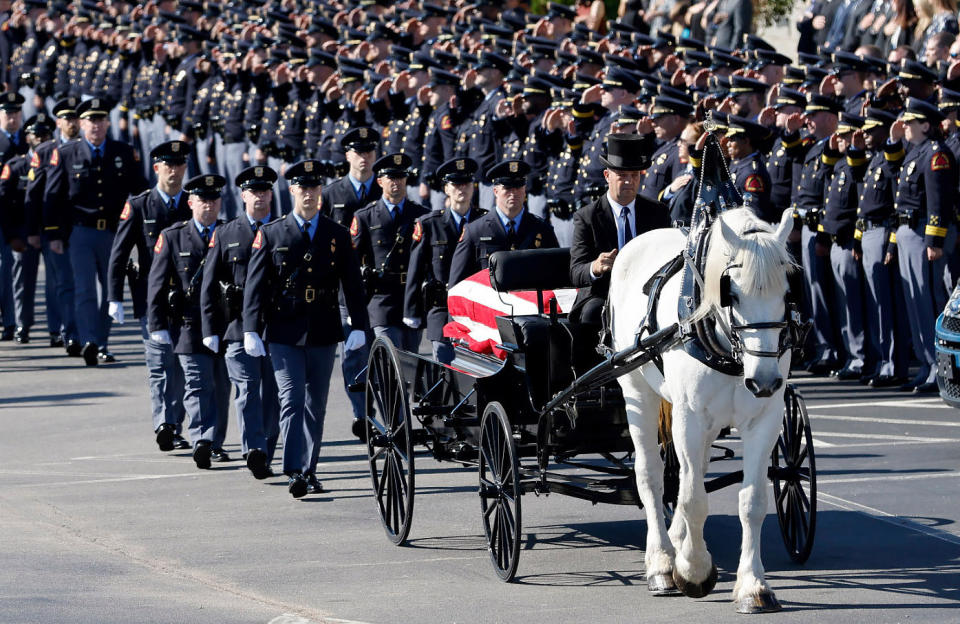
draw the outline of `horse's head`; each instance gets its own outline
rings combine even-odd
[[[742,363],[744,372],[744,386],[757,397],[769,397],[781,387],[784,381],[780,371],[779,359],[790,351],[789,328],[786,305],[788,286],[787,273],[793,263],[786,247],[786,240],[792,228],[792,214],[787,210],[776,231],[746,208],[726,211],[720,215],[711,227],[709,247],[707,251],[702,302],[694,317],[701,318],[713,314],[717,316],[719,333],[729,342],[733,357]]]

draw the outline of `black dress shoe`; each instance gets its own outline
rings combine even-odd
[[[268,465],[266,453],[259,449],[253,449],[247,453],[246,461],[246,465],[256,479],[261,480],[271,476],[271,472]]]
[[[14,328],[4,328],[0,336],[0,341],[9,341],[13,340],[14,334]]]
[[[366,442],[365,419],[354,419],[352,425],[352,431],[353,435],[357,437],[361,442]]]
[[[17,327],[14,334],[14,339],[16,343],[21,344],[26,344],[30,342],[29,335],[29,329],[21,327]]]
[[[836,372],[836,378],[843,381],[859,379],[862,375],[862,371],[856,369],[844,368]]]
[[[189,442],[179,434],[174,434],[173,439],[174,449],[189,449],[191,446]]]
[[[72,340],[68,340],[65,346],[65,349],[68,356],[73,357],[78,357],[82,355],[82,347],[78,341]]]
[[[165,423],[160,425],[156,432],[156,441],[160,450],[166,452],[174,449],[174,428],[171,424]]]
[[[870,387],[877,388],[884,388],[903,385],[908,380],[904,377],[900,377],[889,375],[879,375],[879,376],[872,378],[869,383]]]
[[[85,362],[88,367],[97,366],[98,362],[98,348],[96,344],[91,342],[84,343],[84,345],[81,353]]]
[[[832,365],[828,362],[818,362],[809,366],[807,370],[814,375],[821,376],[825,376],[831,374]]]
[[[97,357],[100,363],[112,363],[116,361],[115,356],[110,352],[105,349],[99,349]]]
[[[307,492],[310,494],[318,494],[323,492],[324,490],[322,485],[314,474],[311,474],[306,476],[307,488]]]
[[[220,463],[232,461],[227,453],[221,448],[211,448],[211,457],[212,461]]]
[[[203,469],[209,469],[211,465],[211,452],[210,443],[206,441],[200,441],[195,448],[193,454],[193,458],[198,468]]]
[[[902,392],[913,392],[914,390],[920,383],[913,381],[909,381],[897,387],[897,391]]]
[[[295,498],[300,498],[306,495],[308,487],[307,482],[301,474],[297,473],[289,477],[288,486],[288,492]]]
[[[938,387],[937,382],[933,381],[934,382],[925,382],[916,386],[913,391],[913,393],[918,394],[925,394],[934,393],[938,392]]]
[[[49,346],[55,348],[60,347],[64,347],[64,341],[62,337],[58,334],[50,334]]]

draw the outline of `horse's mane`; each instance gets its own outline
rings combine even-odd
[[[704,274],[704,287],[700,305],[691,317],[691,321],[701,320],[720,307],[721,293],[721,278],[725,270],[732,264],[740,265],[740,274],[737,284],[745,295],[757,296],[772,292],[785,292],[788,287],[786,269],[793,263],[784,243],[779,240],[770,224],[757,218],[752,211],[746,208],[724,211],[710,227]],[[722,223],[727,226],[735,239],[731,241],[722,234]]]

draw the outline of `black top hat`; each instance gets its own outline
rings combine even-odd
[[[631,171],[639,171],[649,167],[650,160],[643,147],[645,139],[638,135],[617,133],[608,135],[606,142],[606,155],[601,155],[600,160],[608,169]]]
[[[25,101],[24,97],[20,94],[16,92],[7,92],[0,95],[0,110],[13,111],[20,111]]]
[[[518,160],[509,160],[500,163],[492,167],[487,171],[486,176],[489,182],[494,185],[500,185],[509,188],[516,188],[525,186],[527,177],[531,170],[530,166],[526,162]]]
[[[186,163],[189,151],[189,145],[182,141],[175,140],[162,143],[153,148],[150,152],[150,159],[155,162],[160,161],[167,162],[173,165],[181,165]]]
[[[194,177],[189,180],[184,186],[184,190],[190,194],[209,199],[215,199],[220,197],[222,189],[227,183],[227,180],[222,176],[215,174],[208,174]]]
[[[322,184],[321,174],[322,170],[322,162],[315,160],[305,160],[294,164],[289,167],[284,174],[285,178],[291,186],[307,186],[311,187],[318,186]]]
[[[367,152],[376,150],[379,144],[379,134],[375,131],[366,127],[358,127],[350,130],[345,134],[341,140],[341,145],[344,150],[353,150],[357,152]]]
[[[378,177],[384,176],[390,178],[403,178],[409,176],[409,170],[413,162],[411,158],[405,154],[397,152],[386,155],[377,160],[372,167],[374,174]]]
[[[245,169],[239,173],[235,179],[235,184],[243,190],[271,190],[278,177],[276,172],[271,168],[267,166],[253,166]]]
[[[478,163],[474,160],[470,158],[455,158],[445,162],[437,169],[436,174],[437,178],[445,183],[450,182],[457,184],[469,182],[473,182],[479,169]]]

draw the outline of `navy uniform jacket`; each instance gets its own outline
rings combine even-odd
[[[560,130],[556,130],[551,133],[537,132],[541,147],[548,155],[548,165],[544,190],[544,194],[548,199],[566,202],[571,215],[575,207],[574,192],[580,158],[583,148],[583,143],[578,135],[570,135]]]
[[[526,210],[522,212],[514,241],[508,241],[507,233],[495,209],[465,227],[462,236],[453,254],[448,285],[452,286],[480,270],[488,268],[489,256],[497,251],[539,248],[557,248],[558,243],[552,227],[543,220]]]
[[[0,132],[0,164],[5,163],[15,156],[27,153],[29,148],[22,132],[18,130],[16,134],[18,141],[16,146],[4,132]]]
[[[901,159],[899,178],[895,194],[895,209],[899,215],[911,215],[924,225],[925,244],[929,247],[942,247],[949,227],[954,222],[957,181],[957,166],[953,153],[942,142],[929,139],[914,147]],[[895,163],[900,151],[891,158]]]
[[[28,180],[28,174],[30,167],[30,162],[27,155],[17,155],[5,163],[0,174],[0,227],[4,240],[8,243],[15,238],[26,242],[27,230],[27,221],[24,205],[25,192]]]
[[[456,154],[471,158],[480,165],[480,171],[487,171],[500,160],[499,139],[506,135],[509,131],[504,132],[504,125],[496,118],[495,113],[498,103],[505,98],[503,88],[500,87],[483,99],[467,120],[460,127],[460,138]]]
[[[605,166],[599,159],[600,155],[604,152],[605,141],[610,132],[611,127],[617,118],[617,114],[608,110],[604,116],[598,120],[593,128],[591,136],[584,142],[579,164],[579,173],[575,188],[575,195],[577,200],[582,200],[587,197],[587,189],[592,186],[605,186],[606,184],[603,174]],[[649,149],[653,149],[651,143]]]
[[[192,218],[162,230],[154,247],[154,257],[148,277],[148,331],[175,330],[170,333],[177,339],[173,351],[178,354],[190,354],[211,353],[202,343],[202,328],[200,308],[200,290],[203,266],[208,248]],[[182,309],[174,316],[168,305],[168,294],[171,290],[179,292],[183,302]]]
[[[261,228],[254,239],[244,292],[243,315],[243,332],[260,332],[265,342],[307,347],[331,345],[344,340],[337,293],[342,291],[353,330],[369,329],[358,259],[352,248],[348,230],[321,215],[312,242],[300,229],[294,216],[289,214]]]
[[[588,299],[596,297],[606,298],[609,290],[610,280],[610,272],[595,280],[591,276],[590,264],[602,253],[617,249],[619,243],[616,222],[607,196],[605,195],[575,213],[573,238],[570,253],[570,275],[573,285],[579,288],[572,310],[580,309]],[[653,202],[638,195],[634,206],[635,236],[655,229],[670,227],[671,223],[667,208],[659,202]],[[696,184],[692,180],[687,186]]]
[[[25,214],[28,222],[27,227],[28,234],[40,234],[45,233],[43,218],[43,203],[46,180],[46,172],[49,167],[49,161],[52,153],[59,143],[55,140],[49,140],[36,147],[30,162],[27,185],[25,191]]]
[[[133,301],[134,316],[139,318],[146,314],[147,306],[147,279],[149,275],[154,253],[154,247],[161,232],[173,224],[191,219],[192,215],[187,203],[188,194],[184,191],[180,195],[179,201],[172,212],[165,205],[158,191],[154,188],[132,197],[124,206],[112,247],[108,267],[108,300],[122,302],[128,259],[133,248],[137,248],[138,270],[138,277],[132,286],[131,296]]]
[[[225,341],[243,341],[242,299],[255,233],[245,213],[218,228],[211,240],[201,284],[200,300],[203,332],[203,336],[219,336]],[[222,298],[221,282],[238,287],[237,293],[238,299],[234,309],[229,317]]]
[[[433,180],[436,170],[445,162],[454,157],[457,139],[457,120],[451,111],[447,102],[439,106],[429,115],[423,140],[423,160],[420,181],[432,184],[434,188],[440,189],[441,185],[439,181]]]
[[[404,296],[404,317],[426,320],[428,340],[442,340],[443,328],[448,319],[445,291],[448,282],[453,255],[459,239],[460,233],[449,208],[439,211],[435,211],[418,219],[412,238],[413,242]],[[437,303],[425,311],[424,290],[428,283],[426,290],[436,293],[438,297]],[[473,222],[487,213],[483,209],[471,208],[464,224]]]
[[[796,187],[795,202],[797,207],[812,211],[818,211],[822,209],[826,189],[833,174],[833,168],[838,158],[824,152],[828,141],[824,139],[811,144],[806,149],[801,162],[799,177],[794,180]]]
[[[778,210],[771,202],[771,191],[772,185],[770,177],[763,159],[759,152],[755,152],[746,157],[730,162],[729,168],[734,184],[744,201],[744,206],[750,208],[758,218],[771,223],[778,223],[783,209]]]
[[[793,183],[794,165],[798,156],[793,148],[801,143],[799,132],[789,135],[783,130],[780,139],[775,143],[774,148],[769,155],[766,164],[771,183],[770,200],[775,210],[781,212],[790,206],[793,193]]]
[[[86,141],[82,139],[61,145],[51,153],[44,196],[44,215],[45,231],[51,239],[66,239],[73,225],[81,225],[102,230],[116,231],[122,209],[128,197],[143,191],[145,184],[137,155],[131,146],[122,142],[106,139],[101,165],[97,171],[92,164],[92,151]]]
[[[404,201],[399,215],[392,218],[387,207],[381,199],[357,211],[352,221],[350,231],[353,246],[360,261],[363,273],[367,281],[367,311],[371,326],[402,326],[405,283],[408,269],[411,244],[416,221],[430,211],[409,199]]]
[[[885,221],[894,215],[894,194],[897,181],[897,165],[891,163],[887,158],[885,150],[878,150],[870,160],[863,178],[859,200],[858,216],[862,219],[877,223]],[[899,145],[895,149],[899,151]]]
[[[651,201],[657,202],[661,200],[662,193],[682,172],[686,164],[681,162],[679,154],[679,138],[663,142],[653,154],[651,163],[643,177],[641,183],[639,195]]]
[[[834,166],[834,172],[825,192],[824,213],[820,225],[821,231],[836,238],[836,242],[842,245],[853,237],[857,218],[859,191],[857,181],[862,179],[867,163],[866,153],[850,147],[845,158],[840,158]],[[839,156],[827,148],[826,153],[832,157]]]
[[[352,222],[355,212],[369,203],[377,201],[381,196],[382,190],[375,180],[371,182],[369,193],[363,203],[359,200],[352,184],[348,177],[344,176],[322,189],[321,213],[343,227],[348,227]]]

